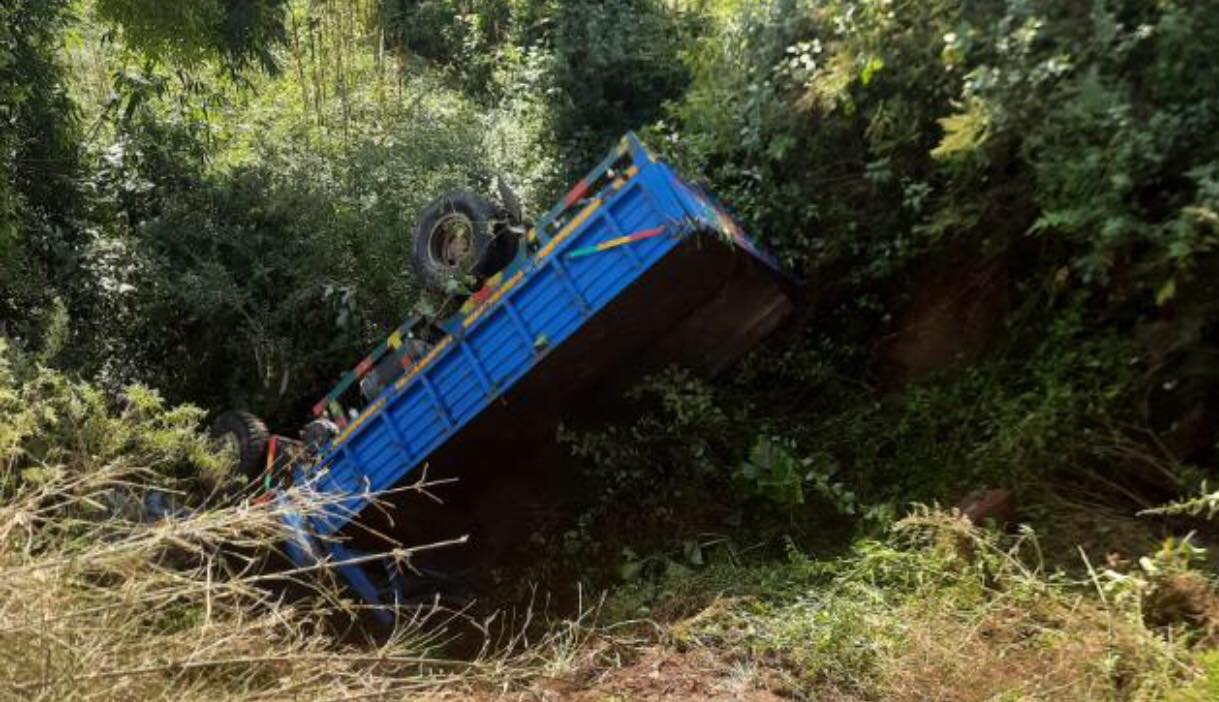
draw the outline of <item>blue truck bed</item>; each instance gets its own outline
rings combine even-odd
[[[682,270],[695,270],[681,262],[713,249],[748,260],[751,267],[777,280],[783,275],[776,261],[752,242],[708,194],[681,181],[669,166],[654,159],[632,134],[540,221],[524,240],[515,261],[468,299],[462,310],[440,324],[446,334],[419,359],[410,359],[400,377],[385,387],[312,462],[294,468],[294,483],[307,484],[332,501],[323,513],[291,524],[298,533],[291,555],[300,563],[318,559],[317,538],[335,534],[361,515],[375,495],[399,486],[494,404],[503,403],[517,385],[575,338],[631,287],[646,277],[654,281],[648,291],[637,291],[634,311],[621,310],[615,318],[655,316],[710,274],[691,272],[698,280],[679,281],[677,273],[660,270],[668,257]],[[709,347],[747,328],[746,347],[774,328],[790,307],[788,299],[769,291],[759,304],[714,289],[681,308],[674,302],[668,316],[636,330],[637,335],[661,337],[675,333],[694,308],[718,307],[719,312],[687,324],[686,335],[699,335]],[[598,349],[611,348],[613,337],[632,333],[629,324],[614,332],[598,331],[566,366],[580,366],[584,376],[597,375],[610,366],[597,363]],[[371,582],[352,582],[364,597],[375,600]],[[323,549],[338,558],[348,555],[336,541]],[[354,373],[366,373],[376,359],[369,357]],[[542,400],[550,415],[562,410]],[[359,572],[345,572],[349,580],[362,580]],[[332,396],[318,405],[320,412],[334,401]],[[570,374],[555,383],[573,384]],[[679,289],[665,291],[666,279]]]

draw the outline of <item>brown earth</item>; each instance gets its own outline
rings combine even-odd
[[[905,310],[894,321],[893,331],[880,340],[877,349],[880,362],[891,382],[899,384],[916,379],[974,357],[984,350],[998,332],[1012,304],[1007,262],[1002,256],[991,260],[967,260],[918,272],[908,288],[910,298]]]
[[[768,689],[776,685],[764,673],[743,665],[735,665],[706,650],[680,652],[653,646],[645,650],[640,658],[632,664],[604,671],[589,680],[580,682],[554,681],[542,684],[537,692],[539,700],[570,700],[574,702],[605,702],[621,700],[642,700],[670,702],[693,702],[698,701],[721,702],[772,702],[784,699]]]
[[[590,660],[587,669],[579,668],[560,678],[541,679],[525,689],[509,692],[455,691],[449,695],[432,698],[428,702],[446,700],[545,702],[778,702],[787,698],[780,695],[783,686],[776,673],[729,661],[706,649],[683,652],[659,646],[652,646],[642,650],[631,662],[616,666],[596,667]]]

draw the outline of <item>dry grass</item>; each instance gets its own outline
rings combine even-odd
[[[878,689],[884,699],[896,702],[931,700],[966,702],[990,700],[1062,700],[1157,699],[1167,686],[1161,685],[1185,670],[1170,670],[1171,662],[1162,656],[1163,643],[1123,621],[1112,627],[1107,613],[1082,597],[1072,602],[1053,597],[1031,609],[1030,603],[995,601],[970,617],[960,617],[960,613],[929,610],[924,607],[906,607],[894,615],[919,624],[909,627],[905,648],[883,663]]]
[[[532,609],[505,624],[502,617],[482,621],[440,608],[398,608],[394,627],[380,627],[374,636],[356,622],[372,621],[369,613],[338,588],[327,568],[268,567],[284,535],[280,521],[285,510],[308,514],[329,506],[317,495],[294,489],[280,502],[260,503],[245,496],[200,492],[201,486],[223,487],[226,468],[199,429],[202,412],[189,407],[168,407],[154,392],[132,387],[118,403],[90,385],[37,366],[6,349],[0,337],[0,700],[243,700],[462,697],[472,689],[498,694],[535,675],[567,675],[589,641],[588,612],[559,624],[537,621]],[[178,496],[197,505],[172,517],[148,521],[142,500],[152,489],[188,491]],[[462,642],[467,655],[455,661],[444,654],[457,629],[483,639]],[[396,549],[391,555],[407,568],[414,552],[431,546]],[[423,480],[408,488],[427,492],[436,485]]]
[[[904,623],[904,646],[880,663],[876,688],[883,699],[896,701],[935,700],[954,702],[1001,700],[1159,700],[1191,675],[1189,650],[1145,625],[1136,581],[1104,581],[1094,573],[1090,583],[1073,582],[1043,571],[1042,552],[1031,532],[1004,548],[997,536],[974,529],[951,515],[933,514],[909,519],[898,527],[919,532],[940,546],[929,553],[928,566],[932,571],[948,566],[949,577],[934,591],[907,598],[893,615]],[[957,547],[945,558],[945,539]]]
[[[128,519],[108,508],[117,493],[137,493],[146,473],[110,467],[20,489],[0,506],[0,700],[263,700],[434,699],[497,698],[513,690],[526,690],[530,680],[566,676],[592,659],[595,605],[562,622],[537,622],[532,607],[510,626],[435,607],[396,610],[396,625],[373,633],[353,623],[367,618],[367,606],[355,603],[336,586],[327,567],[270,569],[263,563],[282,537],[280,522],[284,509],[309,512],[325,506],[316,496],[291,491],[284,507],[246,501],[149,523]],[[455,629],[483,635],[478,654],[458,660],[443,655]],[[403,548],[392,553],[408,568],[410,556],[427,547]],[[432,484],[420,483],[410,489],[428,489]]]
[[[257,558],[243,559],[233,553],[258,553],[273,548],[279,538],[278,507],[246,503],[146,525],[111,515],[99,520],[98,511],[119,490],[126,490],[138,475],[116,469],[102,470],[20,491],[0,508],[0,694],[13,699],[209,699],[255,700],[284,698],[347,699],[353,696],[434,689],[459,677],[476,680],[480,671],[497,667],[488,661],[455,663],[430,657],[440,642],[432,623],[444,613],[432,610],[402,623],[385,644],[343,647],[335,644],[328,627],[337,613],[349,613],[354,606],[309,573],[295,573],[306,595],[291,605],[275,595],[275,581],[285,576],[259,571]]]
[[[189,407],[169,407],[153,392],[135,386],[116,402],[93,386],[37,366],[6,347],[0,337],[0,700],[223,700],[400,698],[476,687],[502,689],[583,645],[580,621],[527,646],[522,632],[484,641],[480,654],[458,662],[443,657],[451,624],[465,615],[437,609],[399,609],[397,625],[373,638],[351,623],[365,616],[323,569],[267,568],[267,560],[283,537],[280,520],[285,509],[307,513],[325,507],[317,496],[294,490],[284,503],[259,504],[239,496],[220,499],[197,492],[202,485],[224,483],[225,466],[199,430],[202,412]],[[189,490],[202,504],[175,517],[148,522],[142,500],[152,487]],[[415,549],[401,549],[393,555],[407,563]]]
[[[720,598],[702,613],[668,628],[683,648],[736,653],[742,663],[770,672],[788,695],[807,699],[969,702],[1020,700],[1158,700],[1196,675],[1191,646],[1173,630],[1150,628],[1144,621],[1143,606],[1147,593],[1158,592],[1159,584],[1107,572],[1082,582],[1045,570],[1040,547],[1031,532],[1013,540],[975,529],[959,516],[925,510],[899,523],[888,540],[859,543],[855,553],[837,563],[793,562],[789,581],[807,584],[772,597],[762,593]]]

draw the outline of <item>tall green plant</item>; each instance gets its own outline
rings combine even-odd
[[[32,349],[42,348],[50,312],[66,307],[76,317],[95,313],[93,287],[84,261],[92,238],[85,218],[87,202],[76,115],[66,92],[64,73],[57,56],[59,38],[68,16],[69,2],[39,0],[11,2],[0,5],[0,335],[8,335]]]

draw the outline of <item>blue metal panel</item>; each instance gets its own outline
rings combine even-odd
[[[397,423],[396,415],[391,411],[387,409],[381,415],[387,428],[393,436],[394,445],[399,449],[404,456],[411,456],[413,453],[409,438],[401,429]]]
[[[438,372],[435,368],[445,362],[446,358],[443,354],[435,367],[427,369],[419,375],[417,380],[422,386],[429,401],[430,408],[441,422],[445,433],[449,432],[454,428],[455,422],[452,414],[438,390],[432,378],[434,374]]]
[[[473,340],[468,344],[459,344],[459,348],[468,366],[478,381],[484,399],[492,393],[492,385],[484,368],[472,351]]]
[[[435,391],[446,409],[455,426],[462,424],[476,414],[485,398],[474,375],[468,368],[467,363],[458,349],[451,348],[438,361],[433,370],[429,369],[426,374],[434,382]]]
[[[514,291],[513,297],[519,312],[536,344],[539,338],[548,334],[550,343],[557,339],[554,332],[578,325],[580,315],[579,308],[571,304],[570,298],[555,274],[553,269],[548,266],[525,281],[521,289]]]
[[[468,347],[485,369],[493,386],[493,392],[498,390],[514,373],[520,370],[532,360],[532,342],[523,324],[519,325],[515,324],[506,302],[504,308],[499,310],[468,337],[469,341]]]
[[[437,411],[422,385],[417,383],[403,394],[411,396],[405,403],[392,407],[386,410],[395,414],[399,425],[411,438],[411,443],[419,453],[424,454],[443,436],[446,428]]]

